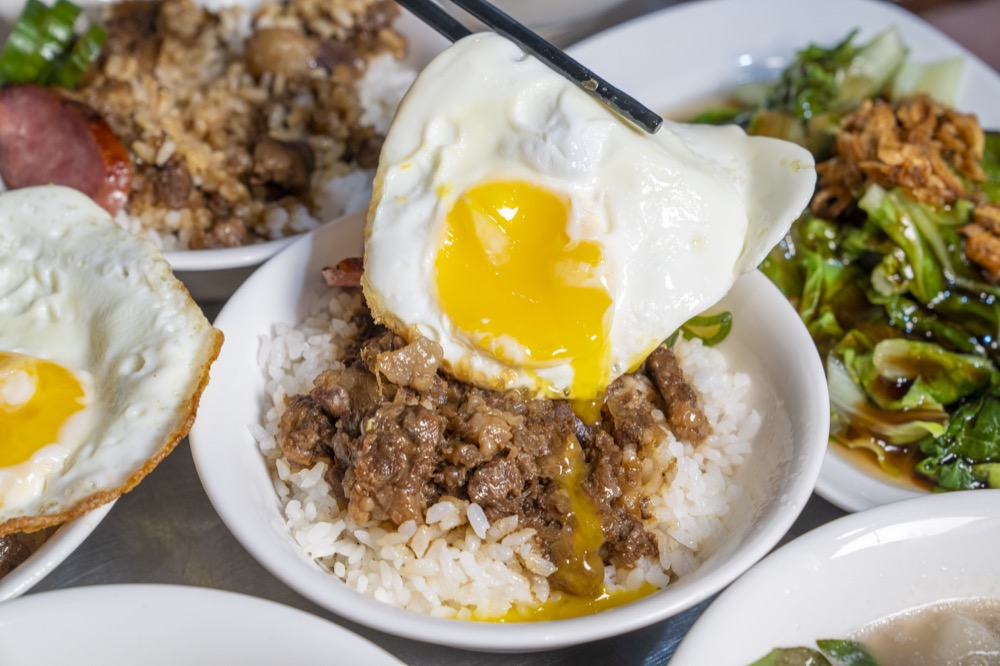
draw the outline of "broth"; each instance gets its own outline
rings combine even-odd
[[[1000,599],[978,598],[936,604],[894,615],[869,625],[851,637],[865,645],[880,666],[935,666],[943,664],[962,666],[1000,664]]]

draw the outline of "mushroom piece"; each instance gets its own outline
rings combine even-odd
[[[295,30],[284,28],[270,28],[257,31],[246,40],[246,61],[249,72],[256,77],[265,73],[280,74],[290,78],[305,75],[319,67],[320,46],[321,39],[303,34]]]

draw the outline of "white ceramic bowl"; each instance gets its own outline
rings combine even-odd
[[[809,497],[820,466],[828,430],[828,397],[819,359],[802,324],[781,294],[759,272],[742,277],[722,304],[734,314],[734,329],[722,347],[736,369],[750,373],[755,383],[751,400],[763,417],[763,426],[735,480],[746,489],[746,498],[725,517],[731,534],[698,570],[649,597],[598,615],[567,620],[521,624],[457,623],[391,607],[354,592],[304,556],[283,526],[278,499],[263,458],[247,427],[262,420],[264,378],[256,363],[260,340],[279,323],[296,324],[304,317],[310,301],[323,287],[319,268],[362,251],[363,222],[357,215],[335,221],[293,243],[252,275],[228,302],[214,324],[227,336],[190,436],[195,464],[210,500],[229,529],[261,564],[306,598],[352,621],[413,639],[478,650],[511,651],[553,648],[623,633],[667,618],[712,596],[768,552],[788,530]]]
[[[688,633],[670,662],[672,666],[747,665],[777,647],[814,646],[816,638],[843,638],[867,624],[891,614],[942,601],[1000,596],[1000,569],[995,561],[1000,544],[1000,490],[978,490],[922,496],[846,516],[816,529],[783,546],[755,566],[714,601]]]

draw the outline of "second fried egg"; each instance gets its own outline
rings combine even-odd
[[[112,499],[136,485],[188,431],[211,365],[221,346],[221,334],[213,328],[153,245],[122,230],[105,211],[84,195],[65,187],[45,186],[0,193],[0,522],[0,534],[34,530],[63,522]]]

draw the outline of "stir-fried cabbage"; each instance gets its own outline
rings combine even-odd
[[[963,178],[969,194],[950,205],[936,207],[910,198],[905,190],[869,185],[858,197],[849,220],[825,220],[806,212],[760,267],[793,303],[825,360],[831,397],[831,442],[871,451],[886,473],[917,476],[939,490],[1000,487],[1000,288],[966,257],[962,230],[977,203],[1000,203],[1000,134],[987,133],[982,164],[986,182],[972,183]],[[896,100],[913,91],[929,92],[942,102],[951,102],[960,61],[906,63],[907,50],[892,28],[857,47],[854,32],[830,48],[811,45],[801,51],[777,81],[765,90],[742,91],[733,105],[707,111],[696,119],[700,122],[737,122],[750,132],[773,135],[807,145],[820,160],[829,157],[840,120],[870,96]]]

